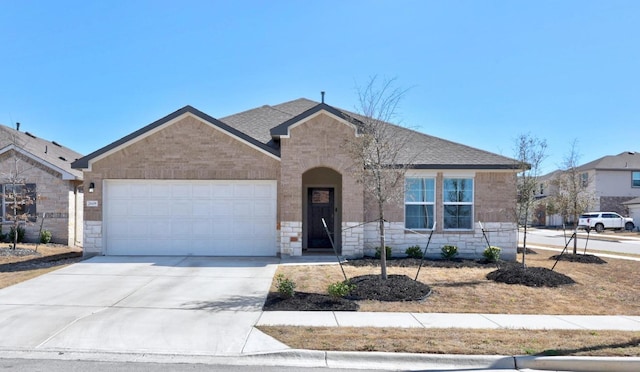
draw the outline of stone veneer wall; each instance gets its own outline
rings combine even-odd
[[[473,231],[466,232],[434,232],[426,254],[428,258],[440,258],[441,247],[447,244],[458,246],[459,257],[474,259],[481,258],[483,253],[487,246],[480,224],[476,223]],[[482,222],[490,244],[501,248],[501,259],[508,260],[515,260],[517,251],[517,227],[515,223],[509,222]],[[418,245],[424,250],[429,236],[429,230],[419,234],[405,231],[403,222],[385,223],[386,244],[392,248],[392,256],[405,256],[405,251],[409,246]],[[372,256],[375,254],[375,248],[379,246],[378,223],[367,223],[364,228],[364,254]]]
[[[84,237],[83,246],[84,256],[88,256],[88,257],[102,254],[103,245],[102,242],[102,221],[84,221]]]

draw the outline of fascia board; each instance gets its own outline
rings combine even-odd
[[[7,146],[0,150],[0,154],[3,154],[9,151],[13,150],[27,157],[32,160],[45,166],[61,174],[63,180],[82,180],[79,178],[65,170],[51,163],[46,161],[35,155],[21,148],[12,144]]]

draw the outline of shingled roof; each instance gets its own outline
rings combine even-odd
[[[149,132],[182,115],[189,113],[250,144],[274,156],[280,157],[280,136],[288,134],[289,127],[321,111],[325,111],[341,119],[355,124],[366,119],[352,112],[303,98],[271,106],[266,105],[221,118],[216,119],[190,106],[186,106],[74,162],[72,166],[77,169],[88,168],[90,161]],[[517,169],[517,160],[439,138],[388,123],[392,132],[409,138],[400,160],[419,169]]]
[[[23,132],[0,124],[0,155],[13,149],[49,168],[60,173],[62,179],[73,180],[83,180],[83,175],[82,171],[71,168],[71,163],[82,157],[82,155],[56,142],[40,138],[29,132]]]
[[[617,155],[613,155],[605,156],[585,164],[578,167],[579,170],[583,171],[595,169],[598,170],[621,170],[640,169],[640,152],[627,151],[629,152],[623,152]]]
[[[517,161],[513,159],[479,149],[446,140],[402,127],[389,124],[400,133],[409,137],[409,141],[404,155],[405,159],[410,159],[415,168],[424,169],[512,169],[517,168]],[[342,114],[342,116],[353,118],[357,120],[364,120],[364,118],[356,113],[313,101],[305,98],[295,100],[272,106],[266,105],[219,119],[228,125],[253,137],[265,144],[277,148],[278,144],[274,140],[274,135],[282,134],[282,128],[286,126],[288,122],[304,119],[305,115],[312,115],[317,109],[321,109],[325,106]]]

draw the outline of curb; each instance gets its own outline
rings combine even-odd
[[[57,350],[41,351],[31,350],[3,350],[1,358],[72,360],[145,363],[168,363],[250,366],[278,366],[312,368],[334,368],[404,370],[516,370],[526,369],[537,370],[584,372],[606,371],[613,372],[640,372],[640,357],[601,357],[507,356],[399,353],[375,352],[347,352],[292,349],[276,352],[219,356],[213,355],[181,355],[142,353],[122,353]]]
[[[623,372],[635,372],[640,371],[640,357],[582,357],[578,356],[570,357],[546,357],[524,356],[522,357],[515,357],[515,365],[516,369],[553,370],[565,370],[575,372],[596,372],[600,371]]]

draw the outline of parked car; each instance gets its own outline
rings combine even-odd
[[[588,231],[594,228],[597,232],[601,232],[607,229],[618,229],[633,230],[635,226],[633,218],[628,217],[624,217],[614,212],[591,212],[582,214],[579,219],[578,228],[582,228]]]

